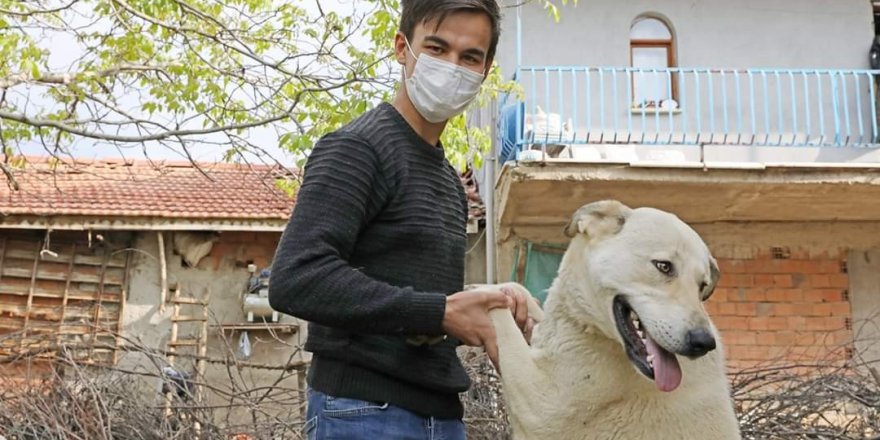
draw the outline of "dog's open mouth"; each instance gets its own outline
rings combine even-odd
[[[651,336],[641,324],[639,317],[620,294],[614,299],[613,310],[617,328],[624,341],[627,356],[639,371],[647,377],[655,381],[657,387],[660,391],[669,392],[674,390],[680,385],[682,378],[682,371],[676,356],[663,348],[653,340]]]

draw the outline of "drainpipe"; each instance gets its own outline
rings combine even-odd
[[[496,257],[495,222],[494,197],[496,164],[497,128],[498,109],[495,107],[495,111],[491,117],[492,123],[491,127],[492,133],[491,139],[492,141],[488,157],[485,158],[483,166],[484,170],[483,195],[483,199],[485,208],[486,228],[485,235],[486,261],[486,284],[495,284],[496,265],[495,261]]]

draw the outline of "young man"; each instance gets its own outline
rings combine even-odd
[[[448,119],[461,113],[474,98],[491,65],[499,37],[500,12],[496,0],[404,0],[400,28],[395,38],[395,56],[403,68],[403,82],[392,104],[383,103],[346,126],[320,139],[309,158],[293,215],[283,235],[274,260],[269,296],[273,309],[310,321],[306,350],[314,353],[308,376],[309,391],[306,430],[309,439],[465,439],[460,395],[471,383],[455,352],[456,345],[485,346],[493,361],[497,359],[497,348],[488,310],[499,307],[511,307],[518,323],[526,329],[527,309],[524,297],[510,298],[500,291],[463,291],[467,204],[458,174],[447,162],[439,139]]]

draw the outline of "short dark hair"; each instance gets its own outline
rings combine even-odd
[[[500,25],[501,17],[500,8],[496,0],[402,0],[402,11],[400,25],[400,31],[411,41],[416,26],[436,19],[438,27],[449,14],[457,12],[472,12],[483,13],[488,16],[491,24],[491,41],[488,53],[488,59],[493,59],[495,54],[500,35]]]

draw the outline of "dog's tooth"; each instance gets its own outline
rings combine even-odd
[[[644,341],[645,341],[645,337],[643,331],[639,330],[637,330],[637,333],[640,338]]]
[[[653,367],[653,361],[655,357],[653,354],[649,354],[648,356],[647,354],[647,359],[648,363],[652,365]]]

